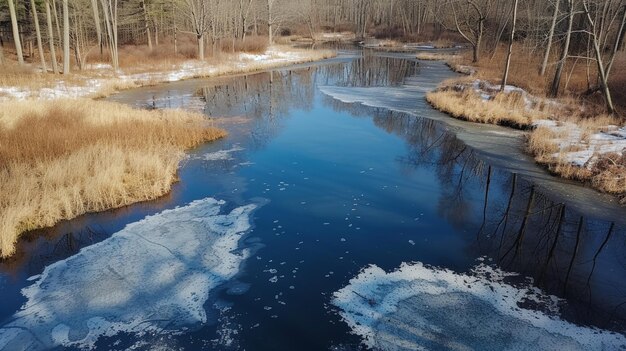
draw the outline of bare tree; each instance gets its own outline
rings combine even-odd
[[[9,9],[11,20],[13,34],[14,42],[16,50],[18,62],[20,64],[24,64],[24,62],[21,43],[20,36],[15,7],[13,0],[8,0]]]
[[[550,29],[548,33],[548,38],[540,72],[541,76],[545,75],[545,71],[546,71],[553,41],[554,34],[558,16],[559,14],[560,0],[555,0],[555,3],[552,18]]]
[[[41,31],[40,33],[39,21],[37,13],[36,5],[34,0],[30,0],[31,7],[36,31],[36,35],[38,50],[41,62],[42,69],[45,73],[47,70],[44,53],[42,42]]]
[[[551,86],[549,95],[553,97],[557,97],[559,92],[560,83],[563,70],[569,54],[569,49],[570,45],[574,19],[575,11],[575,0],[567,0],[568,8],[568,22],[567,29],[565,35],[565,40],[560,58],[557,64],[557,67],[553,81]]]
[[[52,17],[51,13],[49,0],[45,0],[46,16],[47,20],[48,38],[52,65],[53,71],[56,75],[59,73],[54,42],[54,38],[52,22]]]
[[[485,22],[487,18],[487,14],[491,5],[491,0],[484,0],[480,2],[477,0],[468,0],[462,1],[454,0],[449,3],[451,8],[454,22],[454,27],[459,34],[472,46],[473,54],[473,62],[478,62],[480,56],[481,46],[485,29]]]
[[[107,31],[107,35],[108,43],[111,55],[111,59],[113,68],[116,73],[119,68],[118,41],[118,11],[117,0],[100,0],[102,6],[105,19],[105,26]]]
[[[509,42],[508,50],[505,64],[505,68],[502,81],[501,87],[501,91],[504,91],[508,78],[512,53],[516,27],[518,6],[519,0],[514,0],[513,15],[510,35]]]
[[[69,11],[68,0],[63,0],[63,74],[70,74],[70,34]]]
[[[98,4],[97,0],[91,0],[91,6],[92,8],[95,27],[96,32],[97,44],[99,48],[101,56],[103,53],[103,45],[102,36],[103,38],[102,32],[99,13]]]
[[[205,35],[209,28],[209,15],[207,7],[207,1],[201,0],[183,0],[181,6],[182,13],[191,24],[191,28],[197,39],[198,55],[199,60],[205,60],[205,51],[204,47]]]
[[[606,107],[609,113],[615,113],[615,108],[612,99],[611,93],[608,84],[608,78],[607,69],[604,64],[604,59],[600,45],[600,39],[602,35],[602,31],[607,28],[605,24],[598,25],[598,21],[594,20],[591,13],[590,4],[590,0],[582,0],[582,5],[584,10],[585,18],[589,28],[587,32],[590,37],[593,47],[599,80],[599,88],[603,95],[606,103]],[[623,29],[623,24],[626,17],[622,17],[622,24],[616,38],[616,46],[619,45],[620,36],[619,32]],[[608,9],[610,4],[606,1],[604,9]],[[600,20],[604,20],[606,15],[604,15]]]

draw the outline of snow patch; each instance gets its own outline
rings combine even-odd
[[[555,137],[552,141],[557,144],[559,151],[551,156],[577,166],[591,168],[599,158],[603,155],[611,153],[622,155],[626,148],[626,127],[607,126],[601,131],[585,136],[583,131],[579,126],[574,123],[568,122],[557,122],[549,120],[540,120],[534,123],[537,128],[545,128],[554,133]]]
[[[123,332],[141,334],[148,332],[178,334],[184,327],[207,321],[207,312],[203,306],[207,300],[210,291],[231,278],[239,271],[240,263],[250,255],[247,250],[237,251],[239,240],[250,227],[249,218],[256,205],[237,207],[228,214],[219,214],[223,201],[207,198],[193,202],[186,206],[164,211],[129,225],[106,240],[83,249],[76,255],[48,266],[34,284],[21,290],[27,301],[8,323],[0,328],[0,349],[47,349],[59,346],[91,348],[98,338]]]
[[[360,335],[367,346],[379,350],[473,349],[494,350],[554,350],[558,349],[577,350],[615,350],[626,348],[626,337],[599,329],[582,327],[569,323],[558,318],[559,299],[544,294],[538,289],[531,286],[515,287],[503,282],[510,274],[483,264],[479,265],[468,274],[459,274],[449,270],[430,267],[419,263],[405,263],[395,271],[388,273],[374,265],[365,268],[342,289],[334,293],[333,304],[341,309],[340,314],[355,334]],[[543,311],[524,309],[519,306],[529,301]]]

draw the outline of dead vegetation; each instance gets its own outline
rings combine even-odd
[[[212,126],[204,116],[178,110],[151,111],[134,109],[115,103],[79,99],[43,102],[25,101],[3,102],[0,107],[0,257],[8,257],[14,252],[16,240],[21,232],[51,226],[61,220],[70,219],[85,213],[105,210],[157,198],[169,192],[171,184],[175,182],[178,165],[184,156],[183,150],[224,136],[225,132]]]
[[[505,92],[497,92],[503,71],[503,50],[497,50],[492,57],[484,56],[479,62],[470,64],[471,58],[468,54],[454,60],[448,60],[448,66],[464,73],[470,73],[470,77],[445,82],[435,91],[427,94],[427,100],[436,108],[457,118],[474,122],[496,124],[529,130],[527,147],[538,163],[544,165],[554,174],[567,179],[582,181],[603,192],[616,195],[626,204],[626,151],[619,153],[594,154],[589,163],[583,166],[573,163],[567,156],[573,152],[591,150],[590,137],[607,131],[608,126],[621,126],[625,123],[618,115],[606,115],[601,95],[586,95],[587,88],[596,84],[588,81],[587,71],[576,62],[570,62],[562,86],[565,95],[557,100],[546,98],[550,82],[550,71],[545,77],[527,68],[539,66],[538,59],[522,52],[513,57],[509,81],[513,85],[522,89]],[[614,88],[618,111],[623,111],[626,103],[623,90],[615,84],[626,84],[626,71],[620,66],[614,71],[611,83]],[[570,130],[541,126],[533,128],[535,121],[551,120],[558,124],[570,124]],[[621,54],[617,62],[626,62],[626,55]],[[576,134],[569,136],[574,128]]]
[[[456,118],[473,122],[503,125],[521,129],[528,129],[534,121],[550,117],[550,110],[545,106],[539,106],[535,109],[528,109],[523,94],[516,92],[512,93],[498,92],[487,98],[472,88],[473,80],[460,80],[448,81],[435,91],[428,93],[426,97],[429,103],[438,110],[445,112]]]

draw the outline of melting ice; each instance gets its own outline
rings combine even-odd
[[[102,242],[85,248],[75,255],[47,267],[36,282],[22,291],[27,301],[8,323],[0,328],[0,349],[44,349],[61,346],[92,347],[98,338],[124,332],[141,334],[146,332],[175,333],[184,327],[207,321],[207,312],[203,306],[211,290],[232,277],[238,272],[241,262],[249,255],[246,250],[237,252],[239,239],[250,227],[249,218],[256,205],[238,207],[228,214],[220,214],[220,209],[224,202],[209,198],[193,202],[186,206],[166,211],[132,224]]]
[[[626,338],[622,335],[602,330],[574,325],[558,318],[558,299],[543,294],[534,287],[519,288],[503,283],[506,273],[482,264],[478,266],[469,274],[459,274],[448,270],[429,267],[419,263],[403,264],[397,271],[388,273],[374,265],[365,268],[342,289],[334,293],[333,304],[340,308],[340,315],[355,334],[359,335],[368,347],[378,350],[621,350],[626,349]],[[526,301],[531,301],[543,311],[519,308]]]

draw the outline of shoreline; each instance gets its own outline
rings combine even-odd
[[[0,131],[8,136],[26,131],[48,122],[49,117],[56,121],[59,110],[55,106],[61,104],[66,112],[60,114],[65,115],[75,112],[81,115],[81,120],[87,118],[89,108],[94,108],[98,118],[89,129],[97,132],[98,128],[111,129],[113,133],[121,133],[114,130],[116,124],[122,124],[136,116],[153,115],[160,113],[126,106],[122,104],[100,99],[123,90],[197,78],[218,77],[255,72],[321,60],[335,56],[334,52],[323,50],[312,51],[295,49],[280,57],[268,53],[276,48],[272,48],[262,55],[238,54],[246,60],[231,62],[231,64],[217,67],[206,65],[199,66],[192,70],[178,70],[136,75],[131,84],[119,85],[115,89],[102,89],[111,86],[99,84],[83,92],[83,86],[71,86],[66,92],[69,96],[55,93],[50,95],[50,87],[29,92],[29,97],[18,95],[0,98],[0,105],[14,106],[5,110],[14,112],[10,115],[0,116]],[[28,233],[52,227],[63,220],[70,220],[85,214],[101,212],[157,199],[168,194],[173,184],[179,180],[177,174],[183,157],[178,155],[193,146],[179,140],[177,145],[167,149],[177,149],[176,156],[168,158],[170,164],[176,163],[175,170],[168,167],[162,175],[169,181],[159,181],[160,186],[158,191],[147,193],[135,194],[133,189],[149,179],[138,179],[132,182],[122,181],[121,188],[115,191],[122,197],[116,201],[113,195],[104,191],[104,198],[91,198],[81,201],[85,193],[91,193],[85,189],[95,188],[99,185],[113,189],[112,183],[107,186],[101,183],[89,185],[92,181],[98,181],[97,177],[88,175],[79,183],[86,188],[80,191],[81,196],[71,194],[77,190],[60,183],[53,187],[58,190],[68,188],[66,195],[73,198],[70,204],[65,204],[66,209],[41,211],[46,208],[44,196],[35,198],[43,200],[21,201],[25,204],[12,206],[8,200],[6,213],[0,213],[0,217],[6,217],[2,230],[2,249],[0,261],[14,256],[17,242],[20,237],[27,237]],[[87,150],[102,148],[108,144],[98,139],[77,143],[77,148],[67,150],[65,155],[58,155],[51,159],[57,167],[54,169],[64,169],[64,164],[76,166],[75,159]],[[32,177],[20,176],[18,170],[29,169],[25,165],[32,161],[20,156],[26,146],[14,144],[1,149],[0,156],[9,155],[14,151],[18,153],[7,163],[5,175],[13,180]],[[141,169],[146,157],[159,157],[153,147],[140,146],[140,141],[134,153],[136,157],[123,163],[131,162],[129,171],[134,168]],[[225,136],[226,132],[209,124],[202,127],[196,120],[195,125],[199,128],[198,132],[210,131],[217,136],[206,137],[205,141],[210,142]],[[116,115],[111,125],[102,115],[104,105],[108,105],[113,110],[122,110],[128,115]],[[111,153],[99,152],[98,160],[112,165],[116,163]],[[41,139],[53,143],[56,138],[52,132],[45,132]],[[143,177],[155,177],[154,172],[139,171]],[[23,114],[38,115],[23,123]],[[184,113],[176,110],[164,109],[169,114]],[[104,78],[104,80],[114,80],[118,85],[121,78]],[[73,112],[67,109],[74,105],[78,105]],[[37,190],[31,184],[29,194]],[[42,171],[41,177],[47,176],[47,172]],[[130,172],[127,177],[136,177]],[[54,77],[63,82],[62,77]],[[71,92],[81,92],[73,96]],[[196,114],[184,112],[191,116]],[[39,166],[42,161],[36,161]],[[49,131],[55,128],[50,126]],[[12,184],[18,188],[23,187]],[[58,80],[55,83],[58,88]]]
[[[107,64],[94,63],[87,65],[95,69],[74,72],[68,78],[61,75],[51,76],[55,79],[46,82],[41,86],[34,88],[27,86],[10,85],[0,86],[0,102],[4,101],[40,99],[51,100],[62,98],[82,98],[100,99],[125,90],[192,79],[205,78],[212,78],[240,74],[245,74],[297,64],[312,62],[336,57],[336,52],[329,50],[318,50],[300,49],[278,45],[269,48],[262,54],[239,53],[233,56],[234,60],[214,64],[206,61],[188,60],[172,66],[173,69],[124,74],[122,70],[116,74],[109,71],[111,67]],[[74,80],[67,84],[68,79]]]
[[[479,154],[483,160],[502,170],[520,175],[537,185],[545,195],[570,207],[580,213],[584,213],[595,218],[625,224],[624,207],[619,205],[616,197],[596,190],[576,181],[553,176],[542,166],[536,163],[534,159],[525,152],[525,143],[523,131],[492,124],[474,123],[451,117],[447,114],[432,108],[425,98],[425,94],[435,89],[441,81],[461,76],[448,68],[442,61],[423,61],[423,72],[429,72],[428,76],[416,76],[400,87],[380,88],[319,87],[325,95],[345,103],[359,103],[366,106],[404,113],[417,117],[431,119],[443,124],[446,129]],[[401,54],[397,57],[415,59],[409,55]]]
[[[473,123],[498,125],[506,128],[524,131],[524,151],[552,175],[567,180],[572,180],[592,189],[615,197],[622,205],[626,205],[626,168],[624,164],[624,151],[626,147],[626,127],[620,126],[617,118],[605,115],[590,117],[563,117],[578,109],[584,112],[585,106],[576,102],[541,97],[531,94],[520,88],[508,84],[501,93],[498,85],[474,76],[478,70],[470,66],[463,66],[459,69],[448,61],[446,65],[453,71],[467,76],[442,82],[437,88],[426,94],[426,100],[431,107],[453,118]]]

